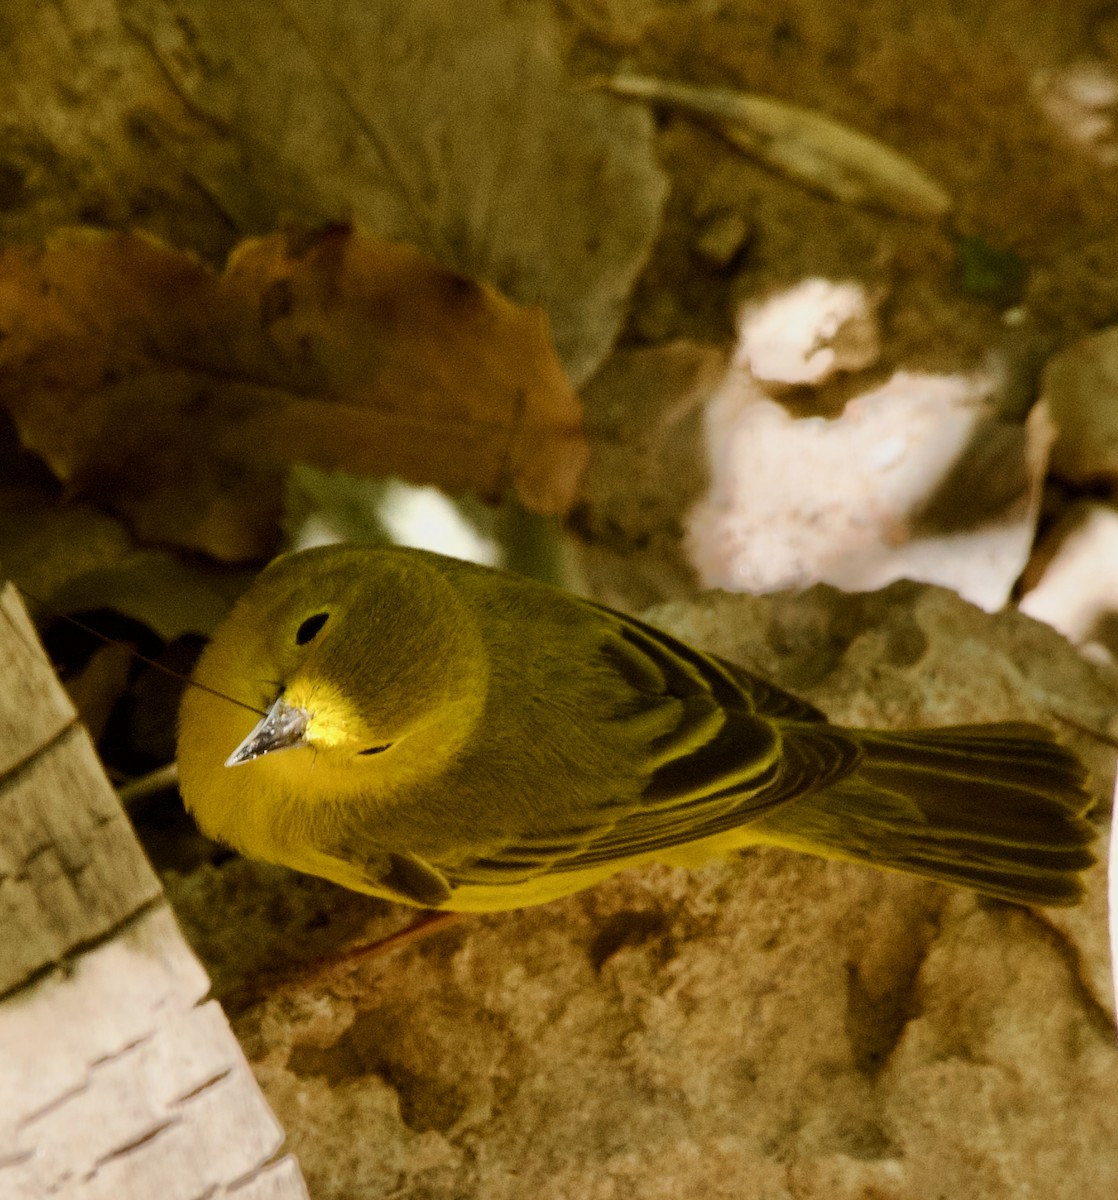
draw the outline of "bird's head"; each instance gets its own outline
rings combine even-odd
[[[203,752],[209,756],[208,770],[267,771],[291,778],[315,770],[315,781],[342,792],[367,788],[371,779],[385,786],[445,762],[470,732],[484,705],[487,683],[486,660],[475,622],[455,591],[426,555],[391,548],[325,547],[278,558],[257,578],[216,633],[196,668],[195,679],[212,691],[188,688],[180,720],[180,770],[189,770]],[[258,721],[244,708],[224,701],[214,691],[264,714]]]

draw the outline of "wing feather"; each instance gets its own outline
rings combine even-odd
[[[644,623],[595,605],[606,620],[600,655],[629,685],[635,698],[628,731],[659,728],[670,713],[667,729],[645,739],[636,757],[644,766],[645,783],[636,804],[604,806],[578,825],[561,831],[550,829],[539,838],[520,836],[446,872],[453,885],[510,883],[552,872],[570,872],[657,853],[744,826],[790,800],[842,778],[857,765],[862,753],[854,737],[829,725],[818,710],[740,668],[707,655]]]

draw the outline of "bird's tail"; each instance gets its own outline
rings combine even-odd
[[[1083,898],[1082,871],[1094,861],[1090,848],[1096,832],[1084,815],[1091,802],[1080,761],[1039,725],[1006,723],[909,732],[856,731],[864,758],[849,776],[766,817],[763,824],[776,842],[831,857],[860,861],[962,886],[1006,900],[1033,905],[1070,905]]]

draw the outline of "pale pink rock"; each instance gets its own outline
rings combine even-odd
[[[1039,550],[1040,557],[1047,560],[1039,579],[1020,601],[1021,611],[1052,626],[1093,656],[1101,656],[1113,661],[1118,657],[1118,510],[1099,503],[1083,503],[1072,508],[1050,533]]]
[[[931,375],[899,370],[886,383],[852,399],[838,418],[797,418],[763,392],[750,374],[732,370],[707,410],[707,438],[712,484],[690,514],[686,544],[689,558],[705,585],[743,591],[768,592],[826,582],[849,591],[868,591],[905,577],[946,585],[985,609],[1004,605],[1031,549],[1050,436],[1042,407],[1024,424],[1002,418],[992,400],[993,382],[982,375]]]

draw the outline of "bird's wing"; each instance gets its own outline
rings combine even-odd
[[[826,722],[825,714],[800,698],[740,666],[714,655],[704,653],[667,633],[635,618],[589,601],[583,601],[586,607],[594,609],[650,662],[665,667],[674,679],[682,672],[702,681],[705,688],[725,703],[741,705],[763,716],[791,721]]]
[[[738,665],[710,655],[726,673],[730,675],[751,700],[755,711],[767,717],[790,721],[827,723],[826,715],[803,699],[778,687],[774,684]]]
[[[827,724],[818,710],[745,672],[632,618],[601,608],[605,621],[599,651],[643,704],[626,718],[636,727],[651,713],[650,727],[662,728],[670,706],[670,727],[643,742],[634,758],[645,783],[637,801],[583,811],[581,823],[535,835],[521,834],[447,872],[452,885],[512,882],[555,871],[573,871],[658,852],[746,825],[783,803],[846,776],[862,755],[855,737]]]
[[[377,894],[394,901],[430,908],[440,907],[453,893],[444,874],[431,864],[413,853],[383,853],[372,855],[360,862],[350,856],[347,860],[350,865],[359,871],[363,882]]]

